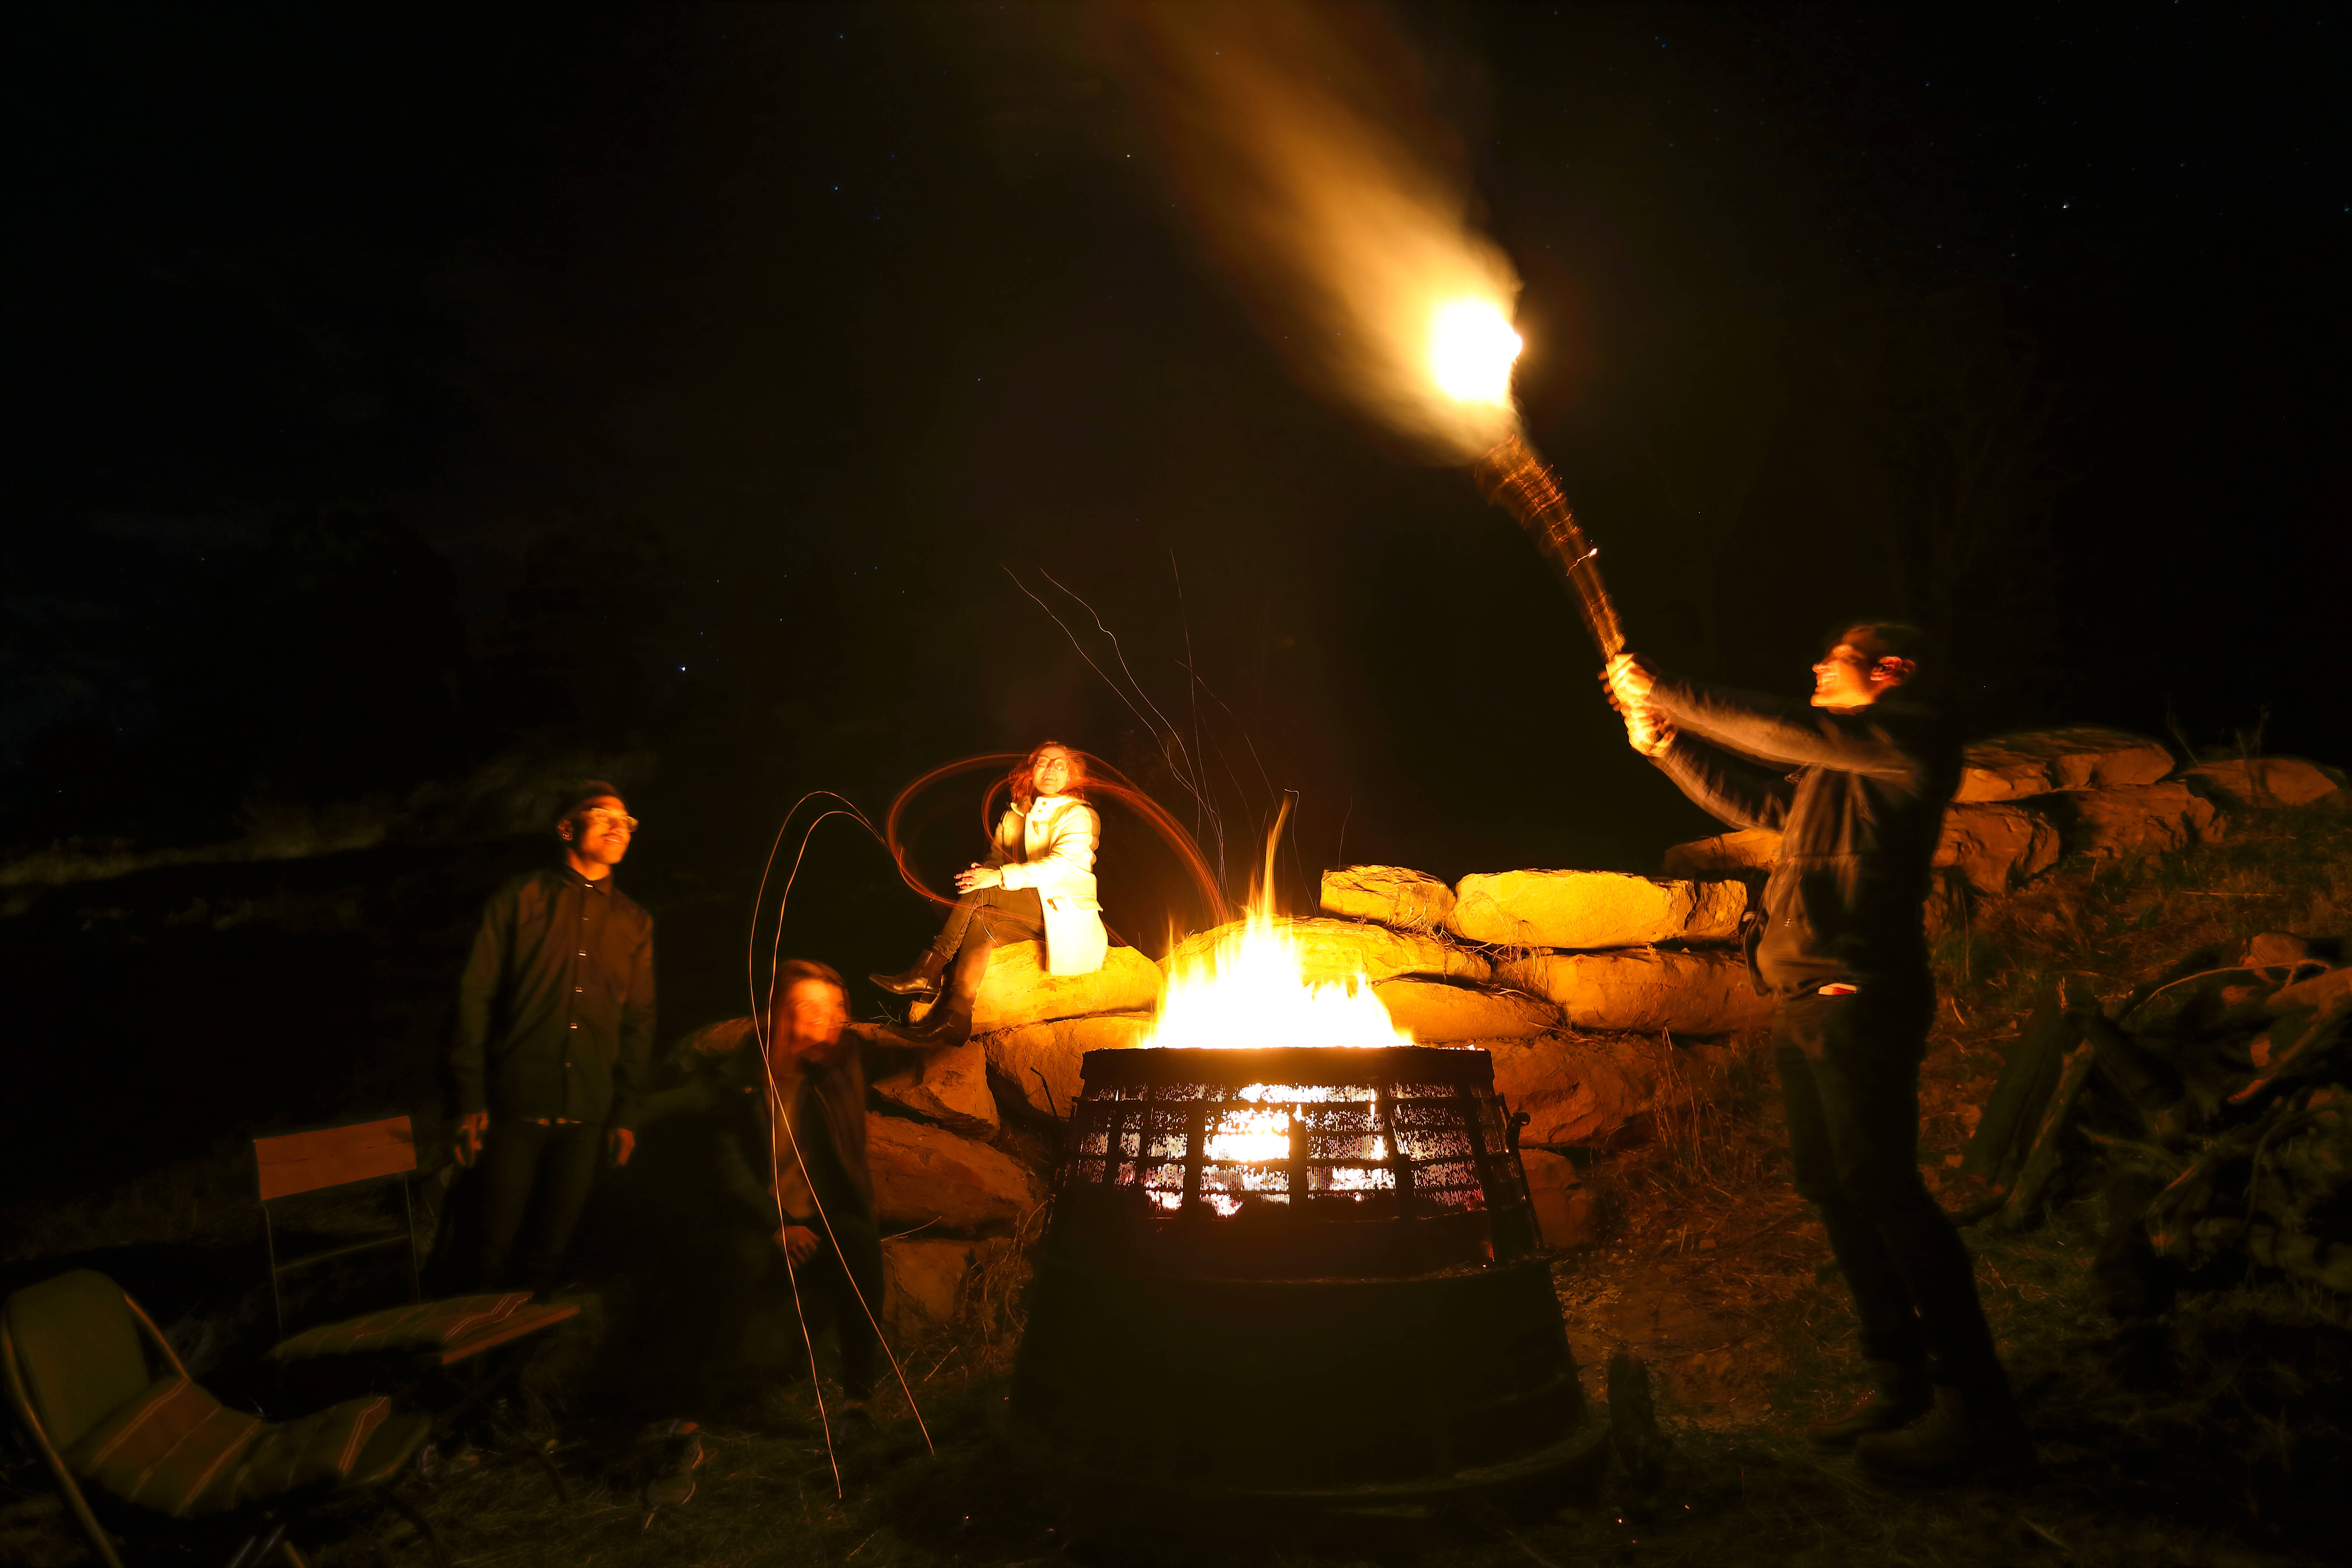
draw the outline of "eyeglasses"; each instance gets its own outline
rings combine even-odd
[[[594,807],[582,813],[583,819],[609,831],[633,835],[639,826],[638,818],[607,808]]]

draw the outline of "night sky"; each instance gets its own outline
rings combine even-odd
[[[798,6],[544,10],[19,8],[9,16],[11,557],[5,577],[5,851],[144,852],[381,818],[396,846],[510,830],[527,786],[577,768],[611,772],[647,826],[623,877],[665,923],[666,1036],[726,1006],[760,857],[795,795],[828,787],[875,811],[927,766],[1054,736],[1115,760],[1216,843],[1183,777],[1197,774],[1238,869],[1284,789],[1299,792],[1284,897],[1301,908],[1324,865],[1653,867],[1664,845],[1713,829],[1623,744],[1569,604],[1530,546],[1471,487],[1299,388],[1187,232],[1120,79],[1066,8]],[[2261,724],[2270,750],[2352,763],[2352,641],[2341,630],[2352,525],[2346,375],[2352,223],[2347,19],[2339,6],[1431,6],[1398,11],[1523,279],[1521,396],[1607,563],[1634,646],[1695,676],[1798,694],[1823,630],[1858,615],[1921,618],[1951,645],[1950,700],[1977,731],[2089,720],[2220,744]],[[787,940],[856,971],[905,961],[928,918],[878,854],[829,823],[803,874]],[[1139,941],[1193,918],[1163,854],[1114,821],[1104,854],[1110,919]],[[940,800],[921,845],[935,878],[968,853],[969,792]],[[1101,616],[1150,705],[1121,698],[1078,652],[1119,673]]]

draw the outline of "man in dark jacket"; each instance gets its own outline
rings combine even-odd
[[[1917,1171],[1917,1075],[1935,1001],[1922,914],[1944,812],[1959,781],[1960,745],[1937,715],[1916,700],[1917,634],[1892,625],[1849,627],[1815,666],[1811,711],[1769,698],[1717,690],[1660,675],[1635,656],[1615,658],[1603,677],[1636,744],[1696,804],[1734,826],[1777,830],[1783,837],[1748,945],[1754,979],[1779,1000],[1775,1041],[1798,1190],[1819,1206],[1833,1251],[1849,1282],[1878,1390],[1848,1417],[1811,1434],[1822,1447],[1853,1450],[1874,1468],[1925,1476],[1992,1471],[2031,1462],[2032,1454],[1977,1295],[1969,1253]]]
[[[866,1068],[919,1058],[919,1050],[868,1045],[846,1031],[846,998],[839,973],[824,964],[796,959],[778,966],[763,1055],[751,1017],[709,1026],[685,1042],[687,1083],[655,1097],[644,1120],[655,1158],[646,1175],[661,1192],[641,1194],[650,1221],[632,1397],[644,1414],[722,1415],[758,1394],[740,1358],[761,1304],[797,1303],[812,1333],[833,1325],[851,1418],[860,1416],[876,1384],[883,1280],[879,1232],[866,1154]]]
[[[575,792],[556,827],[564,849],[562,864],[517,879],[487,905],[461,983],[451,1067],[459,1121],[458,1161],[483,1166],[478,1282],[487,1289],[509,1283],[517,1238],[535,1205],[537,1217],[520,1275],[541,1293],[552,1287],[593,1181],[600,1148],[619,1166],[629,1160],[655,1020],[653,919],[613,885],[612,870],[625,856],[637,824],[610,784],[590,780]]]

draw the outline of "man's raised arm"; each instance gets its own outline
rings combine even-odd
[[[1635,657],[1622,655],[1612,658],[1603,679],[1622,705],[1642,705],[1679,729],[1688,729],[1726,748],[1769,764],[1821,767],[1916,785],[1922,784],[1917,758],[1875,721],[1832,709],[1811,711],[1767,696],[1704,686],[1659,674]]]
[[[1787,778],[1772,774],[1677,733],[1660,750],[1650,753],[1654,763],[1699,807],[1735,828],[1781,830],[1795,792]]]

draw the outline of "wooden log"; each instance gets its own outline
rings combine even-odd
[[[2036,1126],[2058,1082],[2061,1061],[2081,1038],[2080,1019],[2069,1016],[2054,985],[2038,1003],[2006,1062],[1963,1158],[1962,1172],[1980,1175],[1995,1185],[2005,1184],[2025,1157],[2028,1131]]]
[[[2139,1119],[2143,1133],[2153,1135],[2184,1092],[2180,1078],[2168,1062],[2146,1049],[2101,1013],[2086,1011],[2079,1015],[2084,1037],[2093,1047],[2098,1073],[2127,1103]]]
[[[2021,1227],[2035,1210],[2057,1170],[2063,1137],[2074,1105],[2091,1072],[2095,1057],[2095,1047],[2085,1041],[2066,1053],[2061,1068],[2057,1086],[2042,1118],[2033,1142],[2000,1214],[2000,1224],[2010,1228]]]

